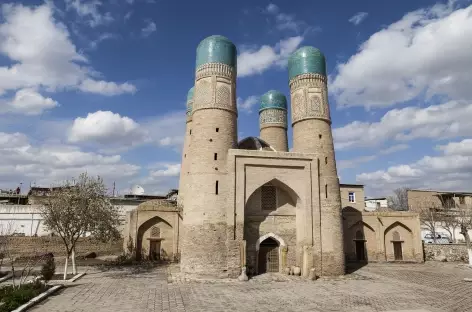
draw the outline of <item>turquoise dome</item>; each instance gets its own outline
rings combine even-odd
[[[187,109],[186,111],[187,115],[190,115],[192,111],[192,101],[194,97],[194,87],[193,87],[188,91],[187,98]]]
[[[206,38],[200,42],[197,48],[196,66],[197,68],[202,65],[208,63],[222,63],[230,66],[236,69],[237,59],[237,52],[236,47],[230,40],[223,36],[215,35]]]
[[[274,90],[270,90],[263,95],[261,97],[260,102],[260,108],[259,112],[266,109],[273,108],[281,109],[286,110],[287,108],[287,101],[285,95],[278,91]]]
[[[326,76],[326,62],[325,57],[321,51],[313,47],[306,46],[299,49],[292,54],[289,58],[288,62],[289,80],[299,75],[309,73],[320,74]]]

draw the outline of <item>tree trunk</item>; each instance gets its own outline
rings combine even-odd
[[[472,248],[470,238],[467,227],[463,226],[461,226],[461,233],[464,237],[465,238],[466,246],[468,254],[468,260],[469,266],[472,266]]]
[[[64,271],[63,280],[66,280],[67,276],[68,264],[69,255],[67,255],[66,258],[65,262]]]
[[[77,274],[76,264],[75,257],[75,247],[73,247],[72,250],[72,272],[74,275]]]

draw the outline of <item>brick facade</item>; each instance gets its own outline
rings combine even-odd
[[[10,237],[10,249],[14,258],[23,257],[28,257],[51,252],[56,256],[65,256],[66,254],[64,245],[60,237]],[[76,246],[76,256],[82,256],[94,251],[98,256],[115,255],[119,255],[123,253],[123,240],[118,240],[116,241],[103,243],[92,238],[80,238]]]

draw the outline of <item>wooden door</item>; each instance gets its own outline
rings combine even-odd
[[[394,258],[396,261],[401,260],[403,260],[402,251],[402,243],[400,242],[393,242],[394,254]]]
[[[355,241],[356,249],[356,253],[357,261],[365,261],[365,242],[363,241]]]
[[[268,272],[279,272],[279,257],[278,246],[260,246],[259,255],[258,273],[260,274]]]
[[[150,244],[149,256],[150,260],[151,260],[155,261],[160,259],[160,241],[152,241],[151,239]]]

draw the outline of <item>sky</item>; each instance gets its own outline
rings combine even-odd
[[[0,5],[0,189],[14,189],[22,182],[22,193],[32,185],[47,187],[78,176],[82,172],[102,176],[111,190],[115,182],[115,193],[124,194],[135,184],[142,185],[147,194],[162,194],[178,186],[182,146],[185,129],[185,105],[187,92],[194,82],[196,47],[201,40],[210,35],[224,35],[236,44],[238,51],[237,86],[239,139],[259,135],[258,118],[259,96],[271,89],[280,90],[289,98],[287,59],[299,47],[309,45],[321,49],[327,58],[329,98],[338,172],[341,183],[365,184],[366,196],[386,196],[399,187],[462,191],[471,191],[472,173],[472,6],[470,1],[373,1],[305,1],[253,1],[90,0],[4,1]]]

